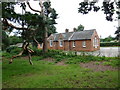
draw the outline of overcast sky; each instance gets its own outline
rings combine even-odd
[[[104,38],[110,35],[113,36],[115,36],[114,33],[116,30],[116,26],[118,26],[118,22],[116,21],[110,22],[106,20],[105,19],[105,13],[104,15],[102,10],[101,12],[101,10],[96,13],[97,12],[91,12],[88,14],[84,15],[80,13],[78,13],[79,4],[80,0],[50,0],[52,5],[52,8],[55,8],[56,12],[57,10],[58,15],[58,19],[55,21],[59,24],[55,25],[57,29],[57,32],[61,33],[65,32],[66,27],[69,31],[73,31],[73,28],[76,27],[81,24],[85,27],[85,30],[96,29],[98,33],[99,37],[101,35],[102,38]],[[30,1],[31,7],[35,8],[33,9],[37,9],[41,10],[40,9],[38,2],[39,1]],[[100,5],[101,3],[99,2],[98,4]],[[21,11],[17,9],[15,9],[18,11]],[[27,10],[30,10],[28,7]]]

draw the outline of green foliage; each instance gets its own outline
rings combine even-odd
[[[93,1],[89,2],[83,2],[79,3],[80,7],[78,8],[78,12],[83,14],[87,14],[91,11],[98,12],[101,8],[104,13],[105,15],[106,13],[106,20],[111,21],[113,21],[113,15],[117,13],[118,14],[118,18],[119,18],[119,14],[120,15],[118,10],[116,9],[120,8],[119,6],[120,6],[119,2],[120,4],[120,1],[115,2],[111,1],[107,1],[102,3],[102,6],[100,6],[96,5],[97,1],[93,2]]]
[[[11,46],[11,47],[9,47],[6,49],[6,52],[11,53],[15,51],[18,51],[18,47],[17,46]],[[16,53],[16,52],[15,52]]]
[[[13,54],[11,53],[6,52],[2,52],[2,57],[9,58],[11,58]]]
[[[97,62],[94,64],[98,65],[101,63]]]
[[[43,54],[41,49],[36,48],[38,47],[33,47],[31,48],[34,52],[31,54],[34,55],[39,56]]]
[[[95,1],[93,1],[87,2],[89,1],[85,2],[80,2],[79,5],[81,7],[78,8],[78,12],[83,14],[87,14],[91,11],[97,12],[101,9],[104,13],[106,16],[106,20],[109,21],[113,21],[114,20],[113,15],[116,14],[117,14],[117,19],[120,19],[120,10],[119,12],[120,6],[120,1],[115,1],[117,2],[111,1],[107,1],[107,0],[103,2],[102,5],[103,6],[99,6],[95,4],[99,2]],[[115,33],[116,35],[116,39],[119,40],[120,40],[120,37],[119,39],[120,35],[119,32],[120,34],[120,27],[117,27],[117,29]]]
[[[103,62],[103,65],[109,65],[114,67],[119,66],[120,66],[120,61],[118,60],[111,60],[109,61]]]
[[[120,40],[120,27],[117,27],[117,30],[115,31],[116,37],[114,37],[118,40]],[[120,14],[120,12],[118,13]],[[120,15],[119,16],[120,19]]]
[[[118,42],[101,42],[100,45],[102,47],[115,46],[120,46],[120,43]]]
[[[2,55],[4,57],[10,58],[15,55],[19,54],[22,50],[22,48],[19,48],[15,46],[10,46],[12,47],[8,47],[6,50],[6,52],[3,52]]]
[[[10,42],[9,38],[5,31],[2,30],[2,50],[5,50],[8,46],[9,48]]]
[[[10,41],[10,45],[14,45],[18,43],[22,43],[23,41],[21,37],[15,36],[11,36],[9,37]]]
[[[84,30],[84,26],[80,24],[77,28],[76,31],[83,31]]]
[[[44,39],[45,27],[49,28],[48,29],[48,35],[52,34],[50,33],[54,33],[56,32],[56,28],[55,28],[54,24],[56,24],[55,18],[56,19],[57,19],[57,15],[55,9],[53,8],[51,8],[51,3],[45,2],[44,5],[47,12],[46,11],[47,16],[46,14],[46,19],[44,19],[44,16],[40,14],[36,13],[34,14],[27,11],[26,10],[26,5],[23,1],[21,4],[21,2],[17,3],[7,2],[2,2],[2,17],[4,21],[3,24],[4,29],[8,31],[9,32],[13,32],[14,27],[11,26],[7,24],[5,20],[4,19],[11,21],[11,22],[19,24],[18,26],[25,27],[23,26],[27,26],[27,30],[25,30],[21,32],[20,30],[23,30],[23,28],[19,29],[15,29],[17,30],[16,33],[21,35],[22,39],[27,41],[29,42],[33,41],[31,42],[35,43],[33,39],[34,36],[38,41],[39,42],[43,42]],[[24,14],[20,14],[15,12],[15,5],[21,6],[19,7],[23,9]],[[15,37],[10,37],[12,38],[11,43],[12,44],[16,44],[18,41],[18,39]],[[22,41],[20,40],[19,40],[20,43]]]
[[[107,42],[114,41],[116,39],[110,35],[109,36],[103,39],[100,39],[100,42]]]

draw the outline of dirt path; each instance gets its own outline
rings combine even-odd
[[[51,57],[43,59],[45,61],[54,62],[56,60],[53,58],[49,58]]]
[[[119,69],[108,65],[103,65],[102,63],[104,62],[100,62],[90,61],[92,62],[84,63],[80,63],[80,66],[86,68],[92,69],[94,71],[109,71],[107,70],[111,71],[115,71],[116,70],[117,71]],[[100,64],[95,64],[98,63]]]
[[[64,61],[59,61],[61,62],[56,63],[56,65],[65,66],[67,66],[67,63],[66,65]]]

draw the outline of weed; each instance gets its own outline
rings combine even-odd
[[[101,63],[97,62],[94,64],[98,65]]]

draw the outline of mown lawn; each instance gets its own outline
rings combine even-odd
[[[26,59],[22,58],[16,58],[12,64],[8,64],[8,59],[4,58],[3,60],[2,69],[2,87],[5,88],[115,88],[119,87],[118,84],[118,71],[94,71],[90,69],[82,68],[79,63],[74,64],[60,65],[56,65],[56,63],[47,61],[39,60],[33,60],[34,65],[30,65]],[[38,58],[38,57],[39,56],[35,57]]]

